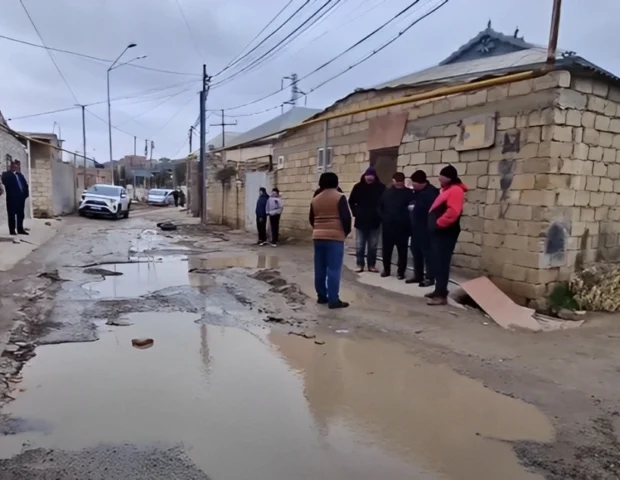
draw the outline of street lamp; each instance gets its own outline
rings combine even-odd
[[[117,65],[118,62],[128,49],[134,48],[138,44],[132,43],[125,47],[125,48],[117,58],[107,70],[107,95],[108,117],[109,143],[109,155],[110,167],[112,175],[112,183],[114,186],[114,172],[113,161],[112,138],[111,110],[110,89],[110,73],[113,69],[126,64],[143,57],[138,57],[122,64]]]

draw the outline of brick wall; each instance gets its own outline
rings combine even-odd
[[[399,151],[398,168],[408,175],[417,169],[425,170],[435,185],[440,169],[452,163],[470,189],[461,221],[463,229],[453,264],[471,274],[486,273],[505,291],[521,302],[542,297],[572,272],[579,254],[582,262],[592,261],[597,251],[619,255],[620,232],[613,222],[605,222],[606,234],[603,241],[598,226],[606,213],[620,217],[620,210],[612,209],[616,194],[611,195],[620,169],[610,163],[620,145],[620,135],[617,140],[612,129],[620,129],[612,113],[612,92],[595,82],[573,79],[568,72],[555,72],[543,77],[429,101],[390,107],[329,120],[328,145],[333,148],[333,171],[339,175],[343,189],[347,194],[369,163],[367,144],[369,122],[373,117],[404,111],[408,111],[408,121]],[[309,233],[307,218],[308,206],[317,183],[316,150],[324,145],[324,124],[320,123],[292,132],[274,146],[274,157],[285,155],[285,167],[276,173],[276,184],[287,198],[287,212],[281,221],[285,234],[307,238]],[[495,132],[492,147],[466,151],[455,150],[461,123],[474,116],[494,117]],[[408,91],[393,92],[366,92],[353,95],[330,110],[362,107],[401,96]],[[595,188],[597,193],[594,207],[590,204]],[[590,94],[579,91],[591,88]]]
[[[30,148],[32,169],[30,190],[31,200],[33,203],[33,216],[40,218],[48,218],[52,216],[54,211],[52,193],[53,188],[51,163],[53,158],[53,149],[48,146],[39,144],[32,142]]]

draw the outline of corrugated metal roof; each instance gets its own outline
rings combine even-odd
[[[238,136],[232,141],[226,144],[226,149],[240,146],[257,140],[269,138],[269,136],[274,135],[300,123],[323,110],[303,107],[295,107],[290,110]]]
[[[211,145],[216,149],[220,149],[223,145],[222,138],[223,138],[221,133],[206,142],[207,148]],[[236,132],[230,131],[225,133],[224,137],[225,141],[224,143],[227,147],[229,143],[230,143],[236,138],[241,135],[241,132]]]

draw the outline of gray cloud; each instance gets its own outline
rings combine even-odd
[[[194,34],[189,34],[175,0],[148,1],[144,0],[24,0],[48,45],[113,60],[130,41],[139,44],[123,58],[128,60],[137,55],[148,55],[140,64],[148,67],[199,74],[204,62],[212,74],[222,69],[273,16],[284,4],[286,0],[237,0],[230,2],[215,0],[179,0]],[[437,63],[485,27],[490,17],[496,30],[511,34],[517,25],[527,41],[545,44],[548,38],[551,3],[538,0],[451,0],[446,7],[418,25],[393,45],[367,62],[314,92],[308,97],[308,107],[325,107],[361,86],[369,86]],[[185,82],[181,85],[146,96],[113,102],[113,123],[131,134],[114,131],[114,158],[133,152],[133,134],[138,137],[138,152],[142,151],[145,137],[156,142],[155,157],[187,153],[187,146],[179,151],[198,112],[199,78],[154,72],[125,66],[113,71],[111,79],[112,96],[116,98]],[[295,72],[302,76],[343,50],[408,4],[411,0],[386,0],[370,13],[350,22],[356,16],[381,0],[346,0],[334,13],[262,66],[212,90],[208,108],[223,108],[248,102],[279,89],[282,76]],[[0,109],[8,118],[72,106],[75,102],[44,50],[0,40],[0,61],[5,68],[0,78]],[[559,47],[572,50],[613,72],[620,73],[620,61],[615,51],[620,35],[612,23],[620,14],[620,3],[615,0],[597,0],[596,9],[581,0],[564,0]],[[107,64],[55,52],[54,56],[81,104],[105,100]],[[68,149],[81,149],[81,115],[75,110],[11,122],[14,129],[50,132],[54,121],[60,123]],[[35,43],[41,43],[17,0],[3,0],[0,33]],[[403,22],[299,84],[306,91],[343,69],[403,28]],[[108,158],[107,125],[89,115],[87,119],[89,154],[102,161]],[[286,91],[248,107],[228,112],[233,115],[257,112],[278,105],[289,97]],[[263,114],[237,118],[239,125],[234,130],[243,131],[267,120],[279,112],[278,108]],[[88,108],[97,115],[106,119],[106,107],[104,103]],[[236,70],[232,69],[214,80],[220,80]],[[217,127],[211,127],[210,135],[217,134]],[[329,29],[319,40],[312,39]]]

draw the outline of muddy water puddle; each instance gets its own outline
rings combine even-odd
[[[195,323],[200,315],[184,314],[139,313],[126,316],[134,325],[123,327],[102,326],[99,342],[39,347],[37,356],[24,368],[21,389],[4,413],[49,426],[45,433],[24,433],[0,438],[0,455],[5,458],[19,453],[24,448],[47,448],[77,450],[102,444],[182,445],[193,462],[213,480],[378,479],[540,479],[520,467],[508,441],[523,440],[550,441],[553,437],[552,425],[535,407],[495,393],[447,368],[422,363],[402,346],[374,339],[353,339],[343,336],[317,335],[324,345],[283,332],[250,331]],[[142,351],[131,346],[132,338],[154,338],[154,347]]]

